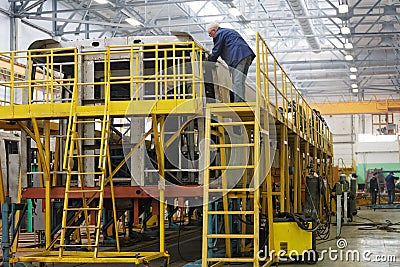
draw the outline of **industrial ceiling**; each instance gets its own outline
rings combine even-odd
[[[136,35],[164,35],[174,31],[188,32],[208,48],[212,49],[212,40],[208,37],[205,27],[209,22],[218,22],[224,27],[236,28],[254,47],[255,32],[260,32],[297,88],[312,102],[336,101],[344,98],[348,100],[365,100],[373,98],[400,98],[400,57],[399,53],[400,33],[400,2],[396,0],[213,0],[206,1],[178,0],[40,0],[30,1],[8,0],[10,4],[9,10],[2,10],[13,19],[21,19],[22,23],[28,24],[48,33],[55,38],[60,37],[64,39],[91,38]],[[43,27],[43,21],[51,23],[52,27]]]

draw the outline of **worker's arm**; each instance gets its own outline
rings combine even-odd
[[[214,62],[216,62],[219,56],[221,55],[223,47],[223,40],[222,36],[215,36],[213,39],[214,45],[211,55],[209,55],[208,60]]]

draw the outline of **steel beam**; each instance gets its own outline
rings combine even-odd
[[[159,198],[159,190],[158,186],[114,186],[115,198],[127,198],[131,199],[142,198]],[[186,186],[176,186],[178,185],[171,186],[165,185],[165,196],[169,198],[178,197],[202,197],[203,193],[203,188],[200,186],[194,186],[190,185]],[[24,188],[22,192],[22,199],[45,199],[45,188],[31,187],[29,188]],[[65,187],[52,187],[50,190],[50,199],[64,198],[65,194]],[[71,192],[69,198],[81,199],[83,195],[79,192],[75,193]],[[111,199],[110,187],[106,187],[104,193],[104,198],[108,198]],[[87,187],[84,189],[96,189],[96,187]]]
[[[311,103],[310,106],[315,109],[319,110],[322,115],[334,115],[357,114],[383,114],[389,112],[400,112],[400,100],[373,100],[371,101],[353,101],[345,102],[323,103]]]

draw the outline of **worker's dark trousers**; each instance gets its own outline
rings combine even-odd
[[[389,189],[387,190],[388,194],[388,204],[393,204],[395,195],[395,190],[393,189]]]
[[[379,192],[375,191],[372,191],[371,194],[371,204],[374,205],[376,204],[377,194]]]
[[[232,90],[234,94],[234,102],[244,102],[245,100],[245,83],[248,71],[253,59],[253,57],[252,56],[248,56],[239,62],[239,64],[234,68],[230,69],[232,78]]]

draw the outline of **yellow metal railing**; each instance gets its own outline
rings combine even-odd
[[[61,59],[74,57],[77,52],[76,49],[68,48],[52,50],[33,50],[9,52],[0,53],[0,62],[7,62],[7,67],[3,72],[3,79],[0,80],[0,87],[10,91],[9,98],[6,104],[13,105],[26,104],[53,103],[58,101],[62,101],[61,94],[63,87],[70,87],[74,86],[74,78],[68,77],[64,74],[63,69],[70,67],[71,69],[75,63],[73,60],[66,60],[60,61]]]
[[[173,42],[175,43],[145,44],[125,46],[109,46],[110,62],[118,62],[117,58],[121,57],[130,59],[130,63],[129,71],[124,75],[110,72],[110,85],[130,85],[130,96],[132,100],[149,99],[193,99],[202,97],[202,84],[203,78],[202,63],[202,49],[193,42]],[[141,66],[141,64],[155,64],[152,66]]]
[[[176,42],[172,43],[148,44],[138,44],[115,46],[110,46],[104,51],[79,52],[76,48],[58,48],[4,52],[0,52],[0,88],[4,88],[4,97],[0,96],[3,105],[40,104],[45,104],[72,101],[79,96],[72,93],[73,89],[94,86],[101,87],[100,95],[104,96],[107,81],[111,91],[118,87],[124,86],[129,88],[129,98],[122,100],[155,100],[178,99],[201,99],[203,88],[202,82],[203,78],[202,61],[202,48],[193,42]],[[87,80],[85,75],[80,76],[75,66],[83,66],[87,60],[91,60],[96,64],[100,65],[104,63],[103,73],[96,69],[96,74],[103,77],[102,81]],[[119,64],[118,69],[108,68],[106,66]]]
[[[0,59],[4,62],[8,62],[8,79],[1,79],[0,86],[10,89],[10,94],[9,105],[48,103],[59,101],[60,99],[61,88],[74,85],[74,79],[64,75],[63,70],[68,64],[71,68],[75,62],[56,62],[54,58],[66,58],[70,57],[74,58],[74,54],[76,54],[76,49],[70,49],[46,50],[45,51],[39,50],[17,51],[14,52],[0,53]]]
[[[331,136],[327,125],[323,122],[321,117],[311,108],[282,67],[277,60],[260,34],[258,33],[256,37],[256,46],[257,50],[256,67],[257,65],[256,78],[257,90],[261,90],[257,95],[266,105],[267,110],[273,114],[278,119],[292,128],[292,130],[303,135],[307,140],[311,140],[315,145],[321,148],[328,149],[328,145],[332,143]]]

